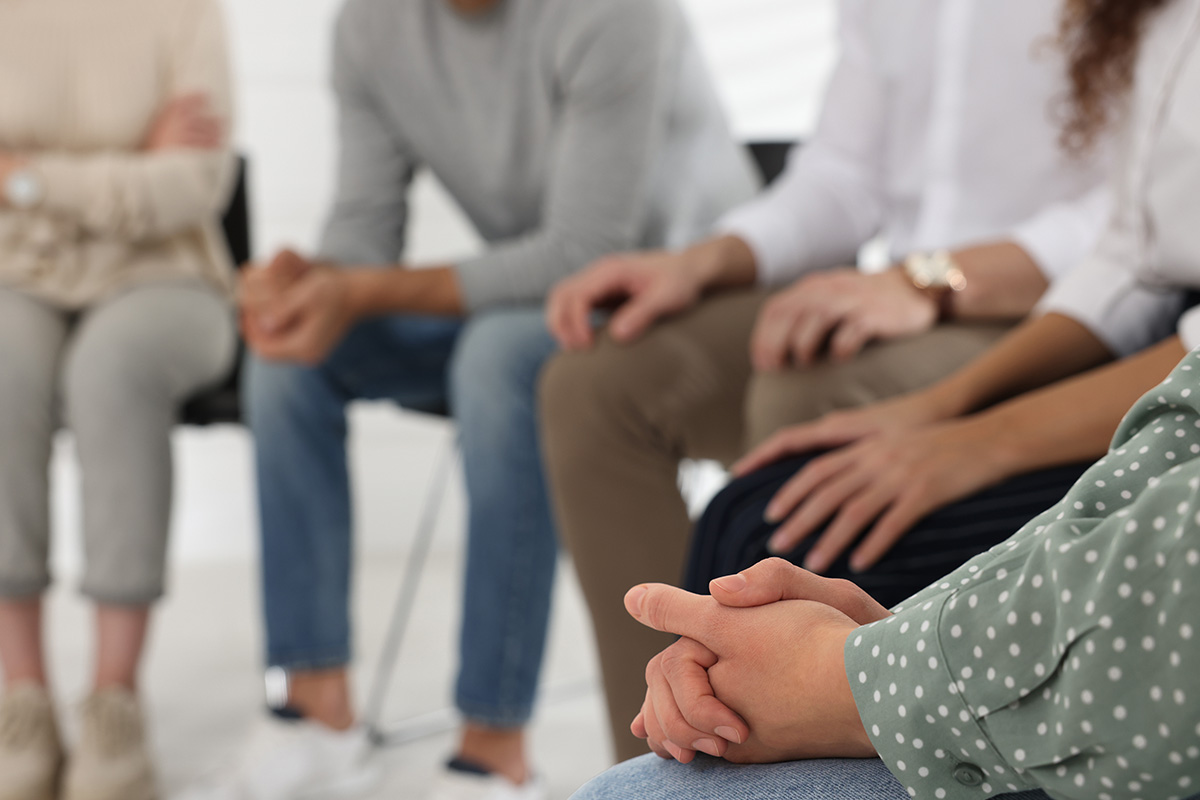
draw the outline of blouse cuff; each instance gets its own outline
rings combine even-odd
[[[880,757],[913,798],[940,800],[978,800],[1000,793],[1038,788],[1024,780],[993,746],[979,721],[988,710],[973,707],[963,695],[961,679],[955,674],[941,643],[941,619],[948,604],[955,603],[956,588],[945,582],[904,611],[863,628],[848,639],[845,652],[846,667],[860,716]]]

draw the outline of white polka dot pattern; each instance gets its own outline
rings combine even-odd
[[[1059,504],[1032,521],[1011,538],[904,603],[893,616],[851,635],[845,654],[848,674],[869,676],[865,682],[852,681],[860,712],[881,756],[914,798],[978,798],[1038,787],[1057,797],[1106,800],[1192,797],[1200,788],[1200,511],[1200,441],[1200,393],[1191,392],[1200,376],[1199,350],[1189,355],[1166,382],[1141,400],[1126,417],[1108,455],[1089,470]]]

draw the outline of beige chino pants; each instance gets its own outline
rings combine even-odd
[[[561,355],[543,373],[541,395],[545,464],[562,536],[573,558],[594,623],[615,749],[620,761],[646,752],[646,745],[629,733],[629,724],[640,709],[645,693],[644,672],[647,661],[672,642],[674,637],[645,629],[626,614],[622,600],[627,589],[641,582],[679,583],[692,525],[677,485],[678,463],[685,458],[710,458],[727,464],[780,427],[813,419],[830,411],[865,404],[929,385],[976,357],[1006,333],[1009,325],[943,325],[926,334],[871,346],[849,364],[821,364],[776,374],[754,374],[749,359],[749,341],[758,312],[768,295],[760,290],[722,294],[658,326],[633,345],[621,346],[604,337],[591,351]]]

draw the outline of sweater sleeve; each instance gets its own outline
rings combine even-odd
[[[234,176],[235,159],[228,148],[212,150],[175,149],[149,153],[128,151],[81,154],[57,152],[41,153],[30,162],[45,184],[45,193],[40,209],[53,215],[71,220],[92,235],[117,237],[132,242],[164,238],[217,218],[228,200]],[[167,99],[195,92],[205,94],[214,113],[232,127],[231,83],[223,18],[215,0],[190,0],[173,21]]]
[[[382,264],[397,262],[404,247],[408,214],[407,196],[417,164],[399,139],[397,130],[384,119],[372,87],[372,76],[364,66],[371,47],[371,21],[363,3],[346,5],[337,23],[333,48],[333,87],[338,109],[339,151],[335,199],[324,229],[318,251],[321,258],[339,263]]]
[[[1200,638],[1195,610],[1200,602],[1200,410],[1194,390],[1200,362],[1195,352],[1128,414],[1109,454],[1088,471],[1062,501],[1005,542],[908,601],[893,617],[862,629],[847,642],[846,663],[860,713],[882,759],[915,798],[982,798],[1024,789],[1042,789],[1055,798],[1187,798],[1200,789],[1200,730],[1194,708],[1200,692]]]
[[[524,236],[495,244],[485,253],[456,266],[466,305],[473,310],[486,305],[539,301],[555,283],[605,254],[638,246],[650,203],[652,160],[665,140],[670,94],[679,65],[680,38],[686,33],[680,12],[657,0],[608,0],[572,6],[581,10],[565,28],[553,65],[562,105],[555,150],[549,168],[540,227]]]
[[[879,231],[884,219],[884,199],[881,183],[885,150],[883,138],[886,131],[887,84],[879,69],[872,37],[870,4],[861,0],[841,0],[839,27],[840,57],[826,92],[817,128],[810,142],[793,152],[785,172],[764,194],[727,214],[718,224],[719,231],[741,237],[755,254],[759,283],[769,286],[784,285],[811,271],[854,262],[859,248]]]

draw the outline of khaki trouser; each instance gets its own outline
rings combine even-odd
[[[929,385],[983,352],[1010,328],[1006,325],[944,325],[926,334],[871,346],[849,364],[821,364],[777,374],[754,374],[749,361],[749,339],[766,292],[746,291],[721,295],[659,326],[633,345],[620,346],[605,338],[593,350],[559,356],[544,370],[541,391],[546,467],[563,539],[572,555],[593,620],[617,756],[622,760],[646,752],[645,744],[631,736],[628,726],[645,698],[645,663],[674,639],[643,627],[626,615],[622,600],[627,589],[641,582],[680,582],[691,525],[677,482],[678,464],[683,458],[710,458],[727,464],[780,427],[813,419],[835,409],[857,406]]]

